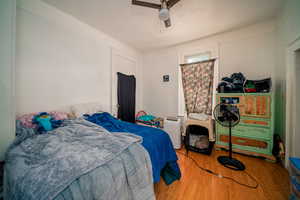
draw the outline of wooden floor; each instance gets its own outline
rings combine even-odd
[[[257,189],[250,189],[237,184],[231,181],[211,175],[197,168],[193,162],[188,158],[181,154],[177,153],[182,176],[181,180],[173,183],[169,186],[166,186],[162,180],[154,186],[157,200],[237,200],[284,200],[288,199],[289,193],[289,183],[288,172],[278,164],[271,163],[261,159],[235,154],[233,156],[243,162],[246,166],[246,171],[256,178],[260,185]],[[227,152],[223,151],[213,151],[212,155],[208,156],[192,152],[189,152],[189,156],[193,157],[200,165],[223,175],[228,176],[247,184],[255,184],[245,173],[233,171],[225,168],[218,163],[216,159],[220,155],[227,155]],[[185,153],[184,149],[176,151]]]

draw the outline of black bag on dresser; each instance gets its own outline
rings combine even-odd
[[[234,73],[229,77],[223,77],[221,82],[218,84],[218,88],[217,89],[218,93],[243,93],[244,91],[244,84],[246,79],[244,75],[241,73]]]

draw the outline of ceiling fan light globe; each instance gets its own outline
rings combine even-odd
[[[169,10],[166,8],[162,8],[161,10],[160,8],[159,15],[159,19],[163,21],[165,21],[169,19],[170,17]]]

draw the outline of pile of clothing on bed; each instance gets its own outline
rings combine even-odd
[[[97,113],[90,115],[84,115],[85,119],[98,125],[102,127],[111,132],[127,132],[139,136],[143,138],[142,145],[149,153],[152,165],[154,183],[159,181],[161,175],[166,184],[170,184],[176,180],[180,180],[181,176],[180,170],[177,161],[178,159],[170,138],[168,134],[161,129],[145,126],[135,124],[119,120],[114,117],[106,112],[101,113]]]
[[[53,199],[58,200],[62,199],[69,200],[77,198],[82,199],[155,199],[153,184],[159,181],[161,176],[167,185],[180,179],[181,175],[177,161],[178,159],[169,136],[164,130],[139,125],[118,120],[106,112],[100,113],[88,114],[71,119],[67,118],[70,114],[62,112],[43,112],[27,114],[17,118],[16,138],[5,153],[5,163],[4,194],[5,199]]]
[[[43,120],[49,118],[43,113],[36,115],[30,115],[31,123],[23,117],[17,120],[16,135],[16,139],[10,146],[5,155],[4,198],[9,200],[16,199],[30,199],[43,200],[53,199],[57,200],[64,199],[125,199],[129,200],[134,199],[155,199],[153,187],[153,179],[151,163],[148,153],[140,144],[142,141],[142,137],[127,133],[111,133],[102,127],[81,118],[62,120],[60,126],[47,131],[39,132],[37,131],[42,124],[35,124],[36,116],[41,115]],[[47,129],[47,125],[49,129],[49,123],[45,123]],[[24,126],[24,123],[28,125],[31,127]]]
[[[162,118],[147,114],[145,111],[139,111],[136,115],[135,123],[139,125],[149,126],[152,127],[159,128],[163,128],[164,126],[164,122],[163,118]]]

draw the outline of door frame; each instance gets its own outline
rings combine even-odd
[[[114,61],[114,57],[116,57],[116,56],[134,63],[135,69],[135,71],[133,75],[138,76],[138,61],[136,58],[129,56],[114,48],[111,48],[111,113],[113,116],[117,116],[118,109],[117,100],[117,71],[115,68]],[[136,95],[136,99],[138,96],[138,89],[135,90],[137,90]],[[137,106],[137,103],[136,104]]]
[[[286,125],[285,132],[285,143],[286,147],[285,149],[286,153],[285,160],[285,165],[287,168],[289,164],[289,160],[288,158],[295,155],[295,145],[297,145],[295,139],[297,119],[296,120],[297,115],[295,107],[296,105],[296,66],[296,51],[300,50],[300,38],[296,39],[289,47],[288,46],[286,58],[287,57],[286,63],[287,61],[286,76],[286,118],[285,127]]]

